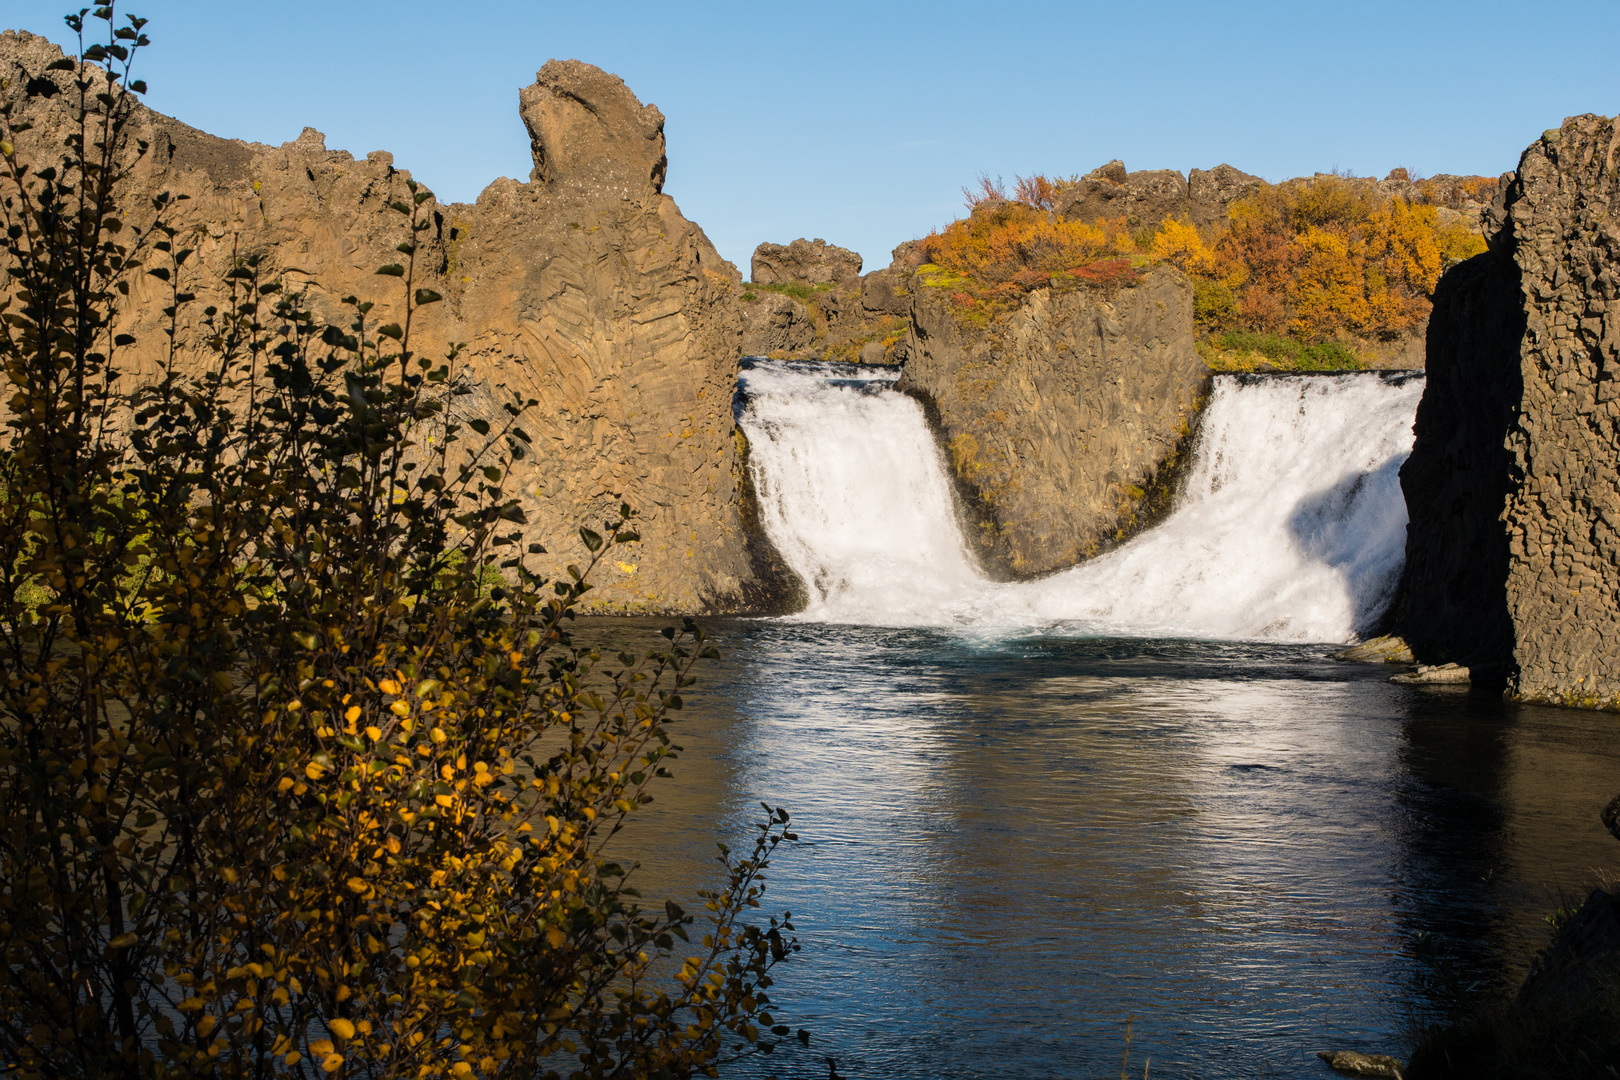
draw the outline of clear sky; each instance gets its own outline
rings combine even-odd
[[[1571,0],[1349,3],[1122,0],[1075,3],[702,3],[518,2],[147,0],[118,6],[149,18],[153,44],[140,61],[154,107],[214,134],[279,144],[311,125],[357,156],[382,148],[447,201],[470,201],[496,176],[527,177],[531,164],[516,93],[549,57],[584,59],[617,74],[667,116],[668,191],[743,273],[757,243],[815,236],[862,252],[867,270],[888,264],[890,248],[959,216],[962,189],[979,174],[1082,173],[1117,156],[1133,169],[1210,167],[1223,161],[1271,180],[1336,168],[1370,176],[1400,165],[1422,174],[1504,172],[1540,132],[1577,112],[1620,113],[1620,67],[1606,58],[1620,35],[1620,3]],[[57,0],[3,0],[0,22],[66,41]]]

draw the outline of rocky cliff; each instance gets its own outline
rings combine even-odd
[[[800,239],[785,245],[761,243],[751,258],[751,280],[741,294],[742,346],[743,354],[795,359],[819,359],[882,364],[899,363],[904,357],[897,351],[910,310],[906,273],[918,260],[909,257],[915,242],[899,245],[892,266],[861,276],[862,256],[819,239]]]
[[[1572,118],[1531,145],[1502,186],[1486,223],[1491,252],[1449,272],[1429,335],[1431,379],[1421,407],[1414,450],[1402,477],[1410,513],[1407,572],[1399,624],[1421,661],[1425,652],[1501,671],[1509,694],[1528,701],[1620,708],[1620,292],[1620,175],[1616,161],[1620,130],[1610,119],[1589,115]]]
[[[1185,440],[1209,376],[1193,342],[1192,285],[1178,270],[1163,266],[1151,269],[1134,286],[1034,290],[1016,311],[986,329],[963,322],[952,310],[947,290],[928,286],[921,273],[912,277],[912,326],[905,344],[906,368],[898,387],[923,401],[939,431],[975,525],[970,535],[987,570],[1002,578],[1029,577],[1072,566],[1142,525],[1151,491]]]
[[[591,599],[603,610],[679,612],[757,607],[770,601],[744,538],[732,406],[740,329],[736,300],[740,276],[662,191],[666,162],[662,115],[613,76],[579,61],[551,61],[520,94],[520,114],[533,143],[534,168],[527,182],[498,179],[471,205],[426,205],[434,224],[418,257],[419,283],[442,293],[446,302],[423,309],[414,346],[429,357],[465,341],[462,359],[483,390],[467,408],[496,416],[513,391],[541,402],[526,422],[539,452],[512,473],[527,498],[532,538],[557,549],[559,564],[577,556],[568,538],[623,498],[641,510],[641,545],[608,567]],[[135,134],[153,147],[138,168],[124,202],[135,220],[157,191],[189,195],[173,219],[197,247],[199,308],[236,256],[260,256],[266,269],[302,285],[318,315],[340,317],[338,299],[350,293],[377,300],[382,316],[392,301],[374,267],[394,260],[403,229],[388,204],[405,196],[408,175],[380,150],[361,160],[327,148],[317,131],[277,147],[216,138],[144,109]],[[63,77],[41,75],[60,52],[39,36],[9,31],[0,36],[0,76],[34,128],[18,146],[20,155],[46,162],[58,151],[67,117]],[[118,328],[137,335],[136,368],[156,364],[161,299],[154,280],[142,277]]]

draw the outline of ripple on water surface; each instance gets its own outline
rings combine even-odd
[[[793,1045],[739,1068],[748,1076],[825,1077],[829,1055],[842,1075],[857,1077],[1086,1077],[1118,1074],[1129,1017],[1131,1075],[1211,1077],[1323,1075],[1315,1049],[1403,1050],[1410,1026],[1431,1006],[1425,954],[1459,957],[1468,977],[1512,981],[1543,938],[1541,917],[1620,855],[1595,816],[1620,778],[1615,717],[1504,705],[1485,694],[1395,687],[1380,669],[1335,663],[1317,646],[948,634],[938,631],[715,620],[724,659],[708,665],[676,729],[686,754],[620,852],[640,858],[645,894],[683,896],[712,881],[712,842],[742,840],[761,800],[790,808],[802,843],[776,858],[767,908],[792,908],[804,951],[781,970],[773,995],[782,1021],[814,1031],[811,1050]],[[653,623],[585,620],[582,633],[618,644],[650,639]]]

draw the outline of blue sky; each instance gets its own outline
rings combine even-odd
[[[327,145],[359,154],[384,148],[447,201],[470,201],[496,176],[528,177],[528,141],[516,111],[517,91],[549,57],[578,58],[613,71],[668,117],[669,193],[743,271],[756,243],[817,236],[862,252],[868,270],[887,264],[891,247],[959,216],[962,188],[980,174],[1081,173],[1117,156],[1132,169],[1210,167],[1223,161],[1273,180],[1333,168],[1380,176],[1399,164],[1420,173],[1495,173],[1512,168],[1527,142],[1571,113],[1620,113],[1620,67],[1603,61],[1599,44],[1620,40],[1620,3],[1496,3],[1191,3],[1150,0],[1057,4],[826,2],[799,4],[421,2],[152,0],[119,7],[146,16],[154,43],[140,63],[154,107],[218,135],[280,144],[309,124],[327,133]],[[61,2],[4,0],[0,22],[64,40]]]

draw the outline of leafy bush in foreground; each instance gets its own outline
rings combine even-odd
[[[645,909],[603,847],[675,754],[666,726],[697,657],[713,653],[693,626],[650,654],[607,659],[571,646],[566,627],[596,561],[632,536],[628,507],[600,533],[580,530],[589,561],[556,584],[531,573],[517,544],[523,510],[503,486],[507,461],[526,453],[521,417],[533,403],[514,399],[501,425],[457,414],[466,387],[454,365],[413,354],[412,313],[440,298],[412,282],[426,192],[413,184],[399,201],[402,260],[377,271],[402,289],[390,323],[352,296],[347,325],[320,325],[262,264],[243,259],[229,278],[229,303],[203,311],[204,356],[181,357],[178,343],[190,252],[159,197],[150,228],[127,221],[118,194],[142,148],[125,145],[140,83],[126,81],[143,21],[117,27],[110,6],[68,17],[74,31],[105,22],[110,39],[54,66],[77,104],[60,160],[43,166],[20,157],[15,96],[0,111],[0,211],[5,229],[0,355],[10,393],[0,470],[0,1059],[15,1076],[689,1076],[770,1037],[769,969],[796,947],[785,919],[760,929],[741,920],[759,902],[767,856],[787,834],[787,814],[773,811],[746,858],[723,854],[728,878],[698,921],[673,904]],[[155,382],[136,387],[117,361],[132,341],[112,329],[133,275],[144,272],[169,285],[170,361]]]

